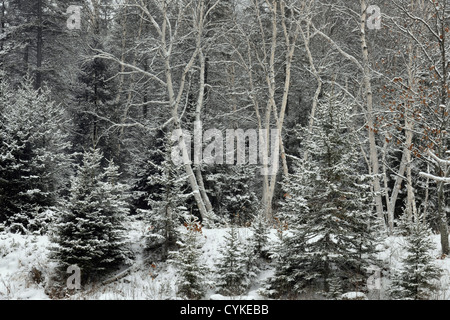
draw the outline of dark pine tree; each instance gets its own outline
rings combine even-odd
[[[242,294],[248,287],[250,283],[250,274],[247,273],[247,260],[245,255],[246,253],[239,238],[238,231],[233,223],[225,238],[225,244],[221,251],[222,256],[216,265],[217,285],[223,294],[233,296]]]
[[[59,211],[60,217],[56,225],[55,245],[51,256],[58,261],[61,272],[65,272],[68,266],[76,265],[80,268],[83,281],[93,281],[120,267],[126,260],[126,249],[124,237],[124,224],[126,220],[127,206],[125,199],[127,188],[118,181],[118,167],[110,163],[106,170],[102,169],[101,162],[103,157],[99,150],[92,150],[84,153],[83,162],[79,169],[77,174],[72,183],[70,198]]]
[[[47,210],[54,206],[64,190],[68,188],[69,176],[71,172],[71,160],[68,151],[70,147],[68,135],[65,131],[67,122],[64,112],[60,106],[50,100],[50,91],[44,87],[39,90],[34,89],[34,80],[30,77],[25,77],[18,89],[12,89],[4,80],[0,86],[2,98],[1,106],[0,127],[0,205],[2,209],[0,213],[0,221],[5,222],[15,231],[41,231],[49,221],[45,217]]]
[[[423,220],[423,218],[418,221],[409,221],[405,223],[407,233],[406,240],[406,250],[407,254],[402,261],[403,266],[402,269],[394,273],[391,285],[389,289],[389,294],[393,299],[406,300],[428,300],[436,293],[439,287],[439,280],[442,274],[442,270],[435,264],[434,259],[430,252],[435,248],[431,238],[432,234],[429,228]]]
[[[341,292],[362,290],[365,286],[369,267],[377,264],[375,253],[376,238],[374,232],[377,226],[377,222],[372,211],[373,207],[369,177],[361,173],[361,162],[351,127],[351,109],[348,104],[334,102],[336,97],[330,97],[329,104],[321,104],[317,113],[313,130],[306,138],[304,145],[308,155],[307,162],[299,159],[295,162],[293,174],[284,183],[286,200],[281,210],[288,222],[289,233],[284,237],[279,249],[279,256],[276,260],[275,276],[269,282],[269,293],[275,295],[290,295],[295,296],[309,290],[319,291],[332,298]]]
[[[174,264],[179,270],[177,283],[178,287],[178,294],[182,297],[188,299],[200,299],[205,295],[207,282],[206,277],[208,272],[208,268],[202,264],[201,258],[202,238],[202,227],[197,218],[193,216],[186,220],[185,227],[182,232],[181,238],[178,242],[179,250],[170,252],[170,262]]]

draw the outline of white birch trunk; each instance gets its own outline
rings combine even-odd
[[[369,139],[369,155],[372,168],[372,173],[374,176],[373,187],[376,194],[375,198],[376,212],[379,218],[383,220],[383,209],[381,189],[379,174],[379,165],[378,154],[375,136],[374,125],[373,95],[371,85],[371,74],[369,62],[369,54],[367,45],[365,32],[366,28],[367,12],[366,13],[367,6],[365,0],[361,0],[361,44],[363,61],[365,94],[366,98],[366,112],[367,122],[369,129],[368,135]]]

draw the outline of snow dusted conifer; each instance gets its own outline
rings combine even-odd
[[[434,293],[438,290],[438,281],[441,275],[441,269],[435,263],[431,253],[434,247],[431,237],[432,233],[426,224],[422,220],[424,219],[418,219],[421,221],[408,221],[407,228],[408,234],[406,237],[406,250],[407,254],[402,261],[403,268],[393,275],[392,283],[389,289],[389,294],[393,299],[404,300],[427,300],[431,298]]]
[[[222,191],[224,195],[223,204],[227,212],[232,215],[232,219],[237,223],[241,225],[251,221],[252,215],[257,207],[258,198],[250,186],[251,182],[255,175],[255,168],[250,165],[236,165],[231,167],[225,175],[223,181],[224,183]]]
[[[252,235],[249,240],[249,246],[252,254],[257,258],[267,258],[268,253],[269,233],[269,227],[266,219],[262,210],[260,210],[256,215],[253,220],[251,226]]]
[[[304,262],[305,246],[305,235],[299,227],[299,225],[291,223],[287,231],[279,230],[283,235],[280,234],[278,240],[273,246],[270,251],[270,255],[273,260],[275,267],[275,272],[273,276],[269,278],[262,291],[263,294],[272,297],[278,297],[283,296],[290,297],[294,297],[303,291],[305,286],[309,279],[317,275],[313,272],[304,272],[302,264]],[[298,216],[305,215],[307,209],[304,204],[298,207],[296,211]],[[291,195],[289,199],[294,199]]]
[[[217,166],[205,169],[205,187],[211,191],[211,199],[214,209],[218,216],[226,220],[230,219],[234,219],[236,223],[242,225],[251,222],[253,213],[257,210],[258,197],[254,191],[255,166],[247,165]]]
[[[106,170],[102,170],[101,161],[103,157],[100,151],[96,149],[84,153],[83,163],[80,167],[76,177],[72,180],[71,195],[64,208],[60,208],[60,217],[56,225],[55,240],[57,246],[53,247],[52,257],[56,259],[63,273],[69,265],[76,265],[80,268],[83,281],[95,280],[120,266],[126,258],[123,223],[126,219],[126,211],[125,192],[127,188],[118,181],[118,167],[111,162]]]
[[[225,237],[225,243],[221,251],[222,256],[216,264],[216,272],[217,286],[221,289],[221,293],[232,296],[242,294],[249,285],[250,283],[250,279],[247,270],[247,260],[245,256],[246,253],[239,238],[238,229],[232,224],[230,229]]]
[[[34,79],[25,76],[19,88],[12,90],[3,79],[1,84],[0,121],[0,208],[0,221],[5,222],[13,232],[41,231],[46,229],[46,224],[50,222],[46,217],[49,208],[55,205],[69,181],[69,176],[71,172],[71,157],[68,152],[70,145],[67,133],[63,130],[66,120],[63,108],[50,100],[50,91],[44,87],[39,90],[33,88]]]
[[[178,294],[187,299],[200,299],[205,295],[207,282],[206,277],[208,270],[206,266],[201,264],[200,258],[202,253],[202,226],[196,217],[191,216],[185,223],[181,236],[181,238],[177,243],[179,246],[179,250],[169,252],[169,261],[175,265],[179,270],[177,283],[178,287]]]
[[[162,258],[166,259],[169,248],[179,240],[180,235],[178,231],[179,224],[188,217],[188,212],[185,206],[188,199],[191,195],[184,192],[186,185],[186,177],[183,169],[175,165],[171,158],[172,143],[169,137],[165,137],[161,143],[164,147],[160,150],[156,151],[156,155],[155,159],[161,159],[160,164],[157,161],[149,160],[147,169],[154,173],[148,177],[148,185],[147,189],[153,191],[148,198],[148,203],[151,209],[146,211],[146,218],[149,224],[149,231],[147,235],[147,244],[148,248],[162,247]]]
[[[250,228],[251,234],[247,239],[246,244],[244,255],[245,255],[245,259],[246,273],[249,280],[251,282],[255,280],[261,271],[263,265],[269,257],[269,230],[267,221],[262,210],[259,210],[255,217],[254,217]]]
[[[160,173],[161,169],[161,163],[165,160],[164,146],[165,142],[163,130],[159,130],[154,133],[147,133],[143,134],[143,140],[139,145],[139,147],[135,146],[130,151],[135,157],[130,164],[127,171],[133,176],[130,182],[132,186],[132,213],[137,213],[144,216],[147,216],[147,211],[151,209],[148,197],[154,193],[159,194],[162,192],[162,186],[157,183],[155,184],[150,178]]]

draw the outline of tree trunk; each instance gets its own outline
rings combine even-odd
[[[444,209],[444,199],[445,201],[444,192],[444,185],[446,185],[442,182],[437,182],[438,184],[438,208],[439,228],[441,237],[440,237],[442,252],[443,254],[448,255],[450,251],[449,240],[449,235],[447,219],[445,210]]]
[[[369,146],[369,153],[372,169],[372,173],[374,176],[373,187],[376,194],[375,197],[376,211],[379,218],[383,220],[383,208],[379,173],[379,164],[374,125],[373,95],[371,85],[371,74],[369,60],[369,54],[366,39],[365,31],[367,16],[367,11],[366,13],[367,6],[365,0],[361,0],[361,44],[363,61],[364,75],[364,82],[366,101],[366,114],[368,126]]]
[[[176,96],[173,82],[171,62],[171,55],[172,43],[167,44],[167,25],[168,19],[164,18],[162,24],[160,33],[162,46],[161,49],[164,60],[165,68],[166,88],[167,90],[169,103],[171,108],[171,113],[175,130],[179,130],[180,134],[182,130],[181,123],[178,114],[178,109],[185,85],[187,73],[192,69],[193,65],[201,50],[201,40],[203,28],[204,1],[201,1],[196,24],[197,29],[196,50],[192,55],[190,60],[185,67],[180,80],[178,96]],[[205,203],[199,188],[198,182],[194,173],[189,155],[183,134],[181,134],[178,143],[180,149],[182,153],[183,161],[185,170],[188,177],[188,181],[190,185],[203,223],[208,224],[209,213],[205,205]],[[164,17],[167,17],[167,4],[164,7]]]
[[[199,50],[200,69],[199,73],[200,77],[199,86],[200,86],[198,96],[196,107],[195,116],[195,120],[197,124],[201,124],[201,115],[203,107],[206,94],[206,84],[207,76],[206,78],[207,70],[207,60],[202,50]],[[198,164],[196,168],[196,176],[202,198],[205,204],[206,209],[211,216],[213,209],[205,188],[202,174],[200,164]]]
[[[418,215],[417,211],[414,191],[412,183],[412,161],[411,152],[413,143],[413,139],[414,121],[412,117],[413,115],[414,102],[406,101],[405,100],[404,120],[406,140],[405,142],[404,151],[406,163],[407,195],[406,211],[408,215],[409,220],[412,220],[413,217],[416,222],[418,222]],[[410,38],[408,49],[409,58],[408,69],[408,80],[410,91],[411,96],[416,89],[416,79],[415,74],[413,70],[414,65],[414,55],[412,41]]]
[[[319,100],[319,96],[322,90],[323,83],[319,73],[315,67],[314,60],[312,54],[310,50],[310,27],[311,19],[307,23],[306,34],[300,26],[300,31],[302,35],[305,49],[311,69],[311,71],[317,82],[317,87],[313,99],[311,110],[309,117],[308,131],[308,135],[311,136],[313,128],[315,115],[317,108]],[[308,160],[308,153],[306,149],[303,156],[304,162],[305,164]]]
[[[36,54],[36,65],[35,86],[35,90],[37,90],[41,88],[42,84],[42,62],[43,58],[42,54],[43,42],[43,32],[42,9],[42,0],[38,0],[37,3],[37,19],[38,23],[37,30],[37,36],[36,43],[37,47]]]

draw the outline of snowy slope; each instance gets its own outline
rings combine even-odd
[[[55,263],[50,261],[48,256],[51,243],[47,236],[26,235],[2,233],[0,237],[0,299],[51,299],[45,292],[45,287],[48,282],[49,276],[55,267]],[[149,261],[145,262],[142,252],[144,247],[144,235],[145,227],[140,221],[136,221],[131,224],[128,234],[136,259],[132,272],[123,278],[106,285],[100,285],[87,288],[76,294],[66,298],[69,299],[131,299],[135,300],[144,299],[176,299],[176,289],[177,271],[170,264]],[[223,242],[223,238],[229,229],[203,229],[204,241],[202,261],[213,270],[215,263],[219,257],[219,249]],[[38,284],[32,278],[32,270],[37,270],[42,274],[43,280]],[[239,230],[243,242],[250,234],[250,230],[244,228]],[[260,298],[254,291],[250,298]],[[214,291],[210,290],[208,296],[213,295]]]
[[[26,299],[35,300],[52,299],[45,292],[45,288],[56,264],[48,259],[50,243],[48,236],[25,235],[0,233],[0,299]],[[138,221],[134,221],[130,226],[129,238],[136,257],[132,271],[124,277],[109,284],[92,286],[65,298],[69,299],[108,300],[146,300],[177,299],[176,290],[177,270],[169,264],[150,261],[145,262],[143,254],[145,225]],[[382,252],[380,256],[388,267],[382,274],[380,291],[375,291],[368,295],[370,299],[385,299],[385,290],[389,284],[389,271],[399,268],[399,261],[405,255],[404,248],[404,239],[400,237],[390,237],[381,246]],[[224,237],[228,231],[227,227],[218,229],[203,229],[204,242],[201,260],[212,270],[219,257],[220,248],[224,242]],[[436,262],[443,268],[444,272],[441,281],[442,289],[433,299],[450,299],[450,259],[441,257],[439,251],[439,236],[435,235],[433,239],[436,244],[436,250],[432,253],[436,258]],[[206,299],[216,300],[231,299],[266,299],[258,294],[258,286],[253,286],[247,294],[239,297],[227,297],[217,294],[212,286],[207,292]],[[251,230],[246,228],[238,228],[239,235],[244,244],[246,240],[251,234]],[[261,273],[259,279],[260,283],[274,272],[268,265],[266,270]],[[275,229],[271,234],[271,242],[276,240]],[[348,296],[357,295],[349,292]]]
[[[44,292],[44,283],[37,283],[33,279],[33,271],[37,270],[41,272],[44,279],[48,277],[47,273],[52,267],[48,260],[48,250],[49,242],[47,237],[41,236],[26,236],[15,234],[3,234],[0,234],[0,299],[50,299]]]

